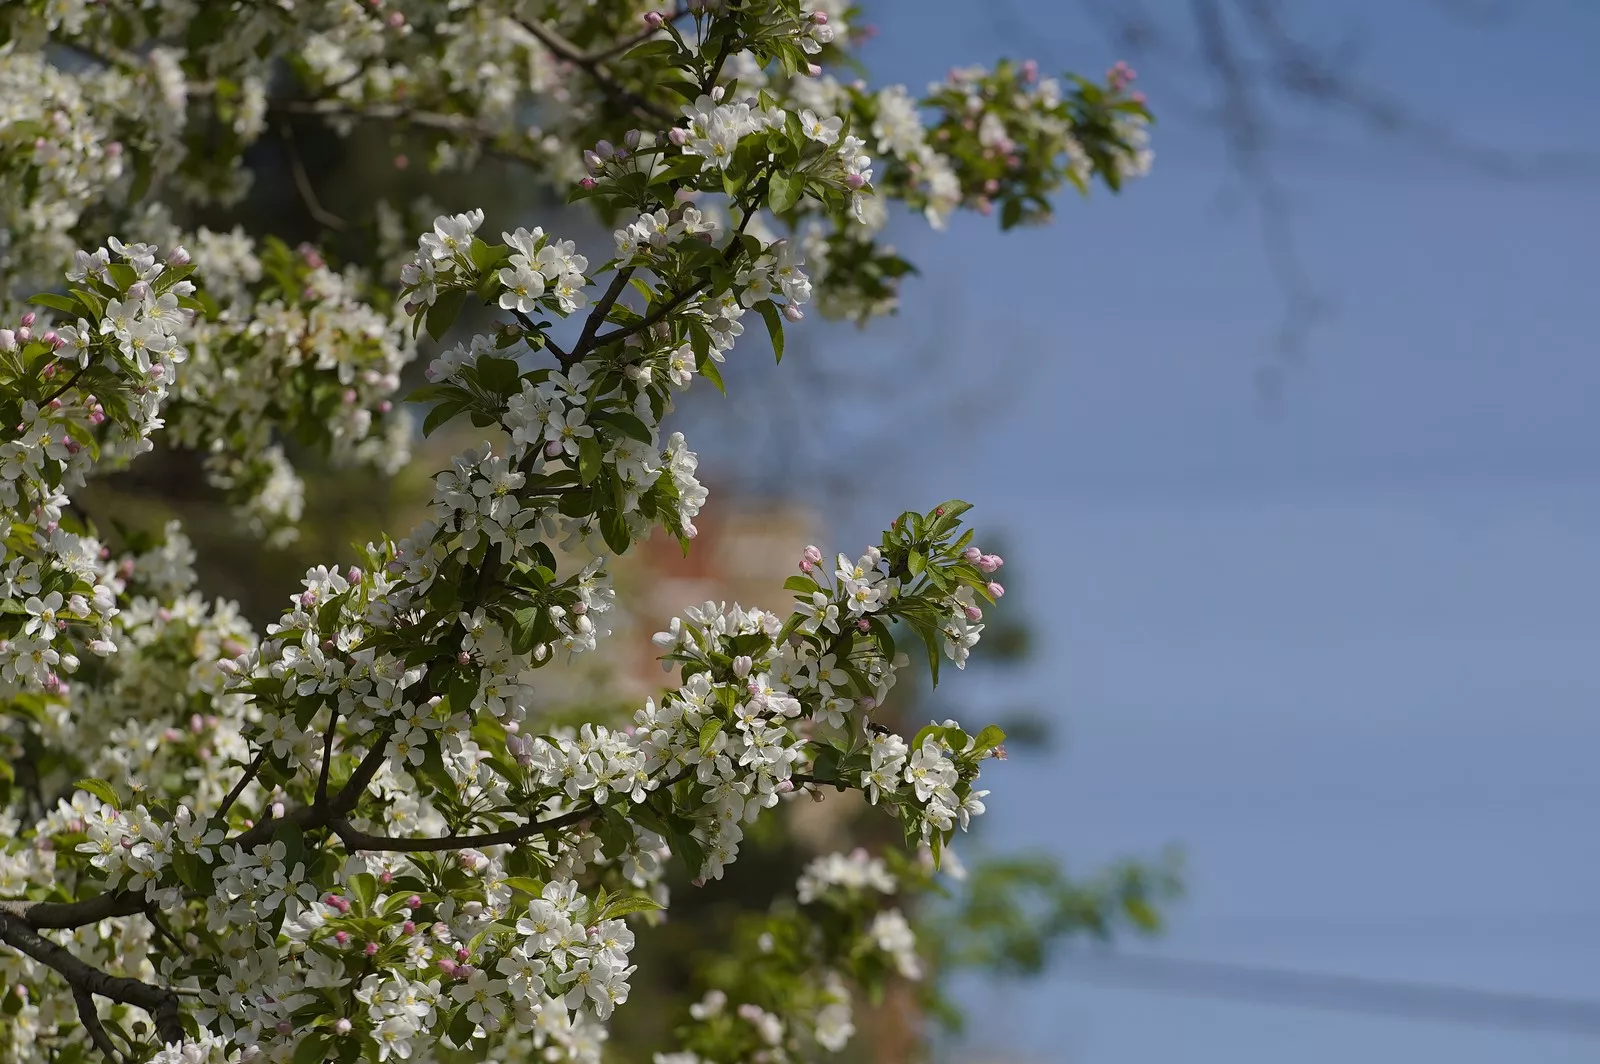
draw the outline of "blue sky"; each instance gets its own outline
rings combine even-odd
[[[1427,151],[1302,117],[1280,166],[1307,270],[1332,308],[1271,410],[1259,402],[1252,375],[1271,360],[1282,301],[1216,135],[1171,101],[1204,103],[1205,84],[1191,71],[1139,64],[1161,125],[1154,174],[1121,197],[1064,203],[1055,227],[1000,236],[978,218],[937,236],[906,223],[896,237],[923,268],[896,323],[829,339],[873,353],[938,335],[967,380],[986,380],[983,416],[941,424],[938,467],[871,469],[872,508],[848,522],[854,537],[903,507],[961,494],[1010,539],[1017,595],[1035,612],[1045,653],[1024,677],[962,685],[973,712],[1026,700],[1055,719],[1063,740],[1050,755],[1014,760],[998,772],[984,848],[1049,847],[1077,866],[1175,841],[1188,852],[1191,892],[1157,953],[1600,1000],[1600,851],[1592,824],[1600,793],[1592,756],[1600,741],[1600,474],[1595,410],[1600,178],[1595,171],[1504,182]],[[1096,989],[1064,977],[1022,987],[976,985],[972,1057],[1094,1063],[1427,1061],[1592,1061],[1600,1040]],[[1283,5],[1291,20],[1318,33],[1365,29],[1361,72],[1461,134],[1520,151],[1566,150],[1600,160],[1599,7],[1570,1],[1513,5],[1491,22],[1460,23],[1429,2]],[[1076,3],[1014,0],[1011,21],[947,0],[881,0],[870,8],[883,33],[868,56],[876,78],[921,85],[951,65],[1007,54],[1098,71],[1116,57]],[[1187,3],[1147,3],[1146,11],[1182,30]],[[1058,819],[1023,812],[1043,800],[1064,811]]]

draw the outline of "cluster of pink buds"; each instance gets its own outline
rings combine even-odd
[[[963,553],[963,557],[985,574],[992,574],[1004,565],[1003,559],[999,555],[985,554],[978,548],[970,545]],[[991,581],[986,584],[986,589],[990,596],[997,599],[1004,595],[1004,587],[996,581]]]
[[[801,572],[811,573],[822,560],[822,555],[820,549],[813,545],[808,545],[804,550],[799,566]]]

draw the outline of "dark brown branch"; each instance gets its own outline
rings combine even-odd
[[[339,717],[339,704],[334,703],[331,710],[330,721],[324,737],[323,758],[320,768],[314,801],[315,805],[320,807],[326,802],[332,755]]]
[[[610,285],[589,315],[579,338],[573,346],[570,361],[575,362],[579,360],[590,350],[599,328],[625,288],[629,279],[634,271],[634,267],[628,266],[617,270]]]
[[[88,991],[74,986],[73,995],[80,1019],[94,1044],[112,1064],[118,1061],[119,1055],[100,1021],[93,997]]]
[[[109,1044],[102,1029],[96,1038],[94,1029],[99,1026],[89,994],[143,1009],[151,1015],[158,1034],[165,1043],[182,1042],[184,1035],[178,996],[170,990],[127,977],[115,976],[89,965],[61,945],[44,938],[23,920],[8,912],[0,911],[0,941],[56,971],[71,987],[91,1036],[104,1052]]]
[[[112,891],[83,900],[71,902],[30,902],[12,901],[0,903],[0,916],[6,916],[36,930],[51,929],[69,929],[96,923],[109,918],[133,915],[142,912],[147,903],[141,894]]]
[[[243,774],[239,780],[225,797],[220,806],[217,814],[219,818],[225,816],[229,810],[252,780],[256,777],[267,755],[268,747],[264,744],[252,761],[247,765]]]
[[[371,781],[385,760],[387,744],[387,736],[374,736],[374,744],[340,792],[324,805],[303,806],[280,818],[266,818],[230,841],[236,846],[247,850],[270,840],[279,826],[286,823],[294,823],[303,830],[311,830],[326,826],[333,820],[345,817],[356,807]]]
[[[330,826],[349,851],[430,852],[456,850],[517,843],[537,835],[574,825],[599,813],[601,808],[592,803],[551,819],[532,822],[495,832],[469,836],[423,837],[412,838],[375,835],[360,831],[342,819],[331,821]]]

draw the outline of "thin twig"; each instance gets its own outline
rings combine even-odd
[[[346,820],[333,820],[330,825],[349,851],[426,852],[467,849],[521,842],[536,835],[574,825],[599,813],[601,807],[591,804],[546,821],[535,821],[500,831],[470,836],[418,837],[411,838],[369,834],[356,829]]]
[[[579,338],[573,346],[570,358],[573,362],[580,360],[590,349],[600,326],[620,296],[636,267],[628,266],[617,270],[611,283],[606,291],[590,313]]]
[[[326,802],[333,746],[339,715],[339,708],[336,702],[331,709],[330,721],[324,737],[323,757],[314,799],[316,805],[320,807]]]
[[[643,117],[652,118],[669,123],[675,119],[672,113],[620,84],[604,67],[600,59],[581,50],[557,31],[535,20],[518,18],[517,22],[556,56],[584,70],[595,82],[604,94],[618,102],[629,106]]]
[[[268,746],[264,744],[255,757],[246,767],[244,773],[223,800],[218,810],[217,817],[223,817],[237,800],[248,785],[257,775],[267,755]]]
[[[72,991],[80,1019],[91,1040],[112,1064],[117,1064],[119,1055],[100,1021],[93,997],[88,991],[78,987],[73,987]]]
[[[309,177],[295,142],[291,123],[282,120],[278,125],[282,137],[295,186],[308,212],[315,221],[337,231],[343,231],[349,226],[345,220],[322,206]]]

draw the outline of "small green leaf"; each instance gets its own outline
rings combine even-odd
[[[806,175],[790,172],[773,174],[769,184],[769,206],[774,213],[785,213],[797,204],[805,189],[806,183]]]
[[[451,1016],[448,1026],[448,1035],[451,1041],[459,1048],[464,1048],[471,1040],[477,1024],[467,1016],[468,1004],[463,1004]]]
[[[780,312],[776,304],[769,300],[757,302],[757,307],[766,325],[775,355],[775,361],[781,363],[784,352],[784,331]]]
[[[699,732],[698,744],[702,756],[709,756],[717,736],[722,730],[723,721],[719,717],[711,716],[703,722]]]
[[[820,588],[816,581],[809,577],[802,575],[793,575],[786,579],[783,585],[784,589],[807,595],[817,592]]]
[[[467,291],[459,288],[440,291],[425,318],[425,326],[430,336],[435,340],[440,340],[453,324],[465,302]]]
[[[616,918],[638,912],[662,910],[664,907],[654,900],[644,895],[630,895],[617,898],[610,902],[601,914],[602,919]]]
[[[327,1036],[320,1034],[313,1034],[302,1038],[295,1048],[292,1059],[292,1064],[322,1064],[325,1058],[325,1053],[328,1043]]]
[[[579,437],[579,470],[582,484],[589,485],[597,478],[603,467],[603,452],[598,442],[592,437]]]
[[[74,298],[54,293],[45,292],[36,294],[30,297],[27,302],[34,305],[45,307],[76,316],[82,311],[77,302]]]
[[[424,437],[431,435],[437,429],[454,418],[465,410],[469,404],[464,399],[450,402],[443,402],[432,408],[424,420],[422,430]]]
[[[600,513],[600,526],[603,539],[612,552],[620,555],[627,550],[631,542],[631,533],[623,516],[616,509],[606,509]]]
[[[996,725],[990,725],[983,728],[975,738],[975,751],[982,752],[996,748],[1006,740],[1006,733]]]
[[[652,437],[649,429],[641,419],[629,413],[618,411],[597,411],[589,416],[589,422],[611,427],[623,435],[647,444],[652,444]]]
[[[83,778],[75,781],[74,789],[87,791],[115,809],[120,809],[120,802],[114,789],[110,783],[102,779],[94,778]]]

